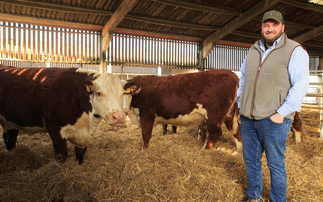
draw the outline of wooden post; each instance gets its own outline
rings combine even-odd
[[[101,54],[101,58],[100,69],[100,73],[105,73],[107,70],[106,54],[106,51],[103,51]]]
[[[199,49],[197,57],[198,61],[199,72],[200,71],[204,71],[204,61],[206,58],[204,60],[203,55],[203,41],[199,43]]]

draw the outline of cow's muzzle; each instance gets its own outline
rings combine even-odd
[[[120,126],[124,124],[125,124],[126,120],[125,122],[126,119],[124,118],[126,118],[125,113],[121,112],[115,112],[117,113],[113,113],[110,118],[111,118],[112,124],[114,126]]]

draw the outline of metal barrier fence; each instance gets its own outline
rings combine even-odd
[[[134,36],[130,35],[118,34],[114,33],[107,52],[106,53],[106,57],[109,63],[114,65],[123,64],[133,65],[140,64],[145,64],[154,66],[167,67],[187,67],[196,68],[198,65],[198,42],[183,41],[177,40],[157,38],[141,36]]]
[[[5,59],[16,59],[25,61],[42,62],[60,63],[64,62],[69,63],[100,63],[100,36],[99,32],[52,27],[24,24],[6,22],[0,21],[0,43],[1,49],[0,54],[0,58]]]

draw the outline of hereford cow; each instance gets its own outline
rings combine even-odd
[[[53,143],[56,157],[60,162],[65,162],[67,155],[67,140],[75,145],[76,160],[81,164],[87,147],[91,140],[99,123],[103,119],[109,124],[113,126],[118,126],[125,123],[125,115],[122,108],[123,95],[124,91],[120,80],[111,74],[106,73],[102,75],[93,71],[87,71],[82,69],[70,68],[63,69],[57,68],[19,68],[0,65],[0,123],[4,130],[3,135],[7,150],[15,148],[17,137],[19,130],[33,133],[40,132],[48,132]]]
[[[237,147],[241,149],[241,144],[240,125],[238,121],[239,114],[235,100],[239,81],[237,76],[233,72],[226,70],[210,70],[196,73],[182,74],[174,76],[163,77],[153,76],[138,76],[134,77],[125,84],[124,89],[132,96],[131,107],[129,117],[131,121],[141,127],[143,140],[144,141],[143,148],[147,148],[150,140],[154,122],[157,123],[179,125],[186,126],[195,125],[206,120],[207,129],[209,134],[205,143],[202,149],[207,149],[212,147],[222,134],[221,125],[223,120],[227,127],[232,133],[236,139]]]

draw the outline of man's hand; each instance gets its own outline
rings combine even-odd
[[[276,114],[273,114],[270,118],[273,122],[278,123],[283,123],[284,119],[285,118],[278,113],[274,113]]]

